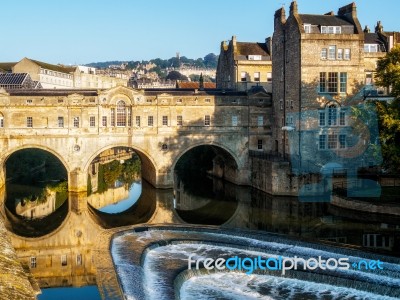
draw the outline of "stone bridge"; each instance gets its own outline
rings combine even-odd
[[[4,186],[6,176],[5,163],[10,155],[21,149],[36,148],[50,152],[62,162],[68,172],[68,184],[70,192],[82,192],[87,190],[87,176],[89,167],[94,158],[104,151],[114,147],[129,147],[138,154],[142,162],[142,176],[156,188],[171,188],[173,184],[173,172],[176,164],[183,154],[195,147],[202,145],[210,145],[215,150],[214,169],[215,174],[232,182],[243,185],[249,184],[250,176],[248,157],[249,150],[269,150],[271,130],[271,96],[262,89],[255,89],[248,92],[234,92],[211,90],[136,90],[121,86],[106,90],[18,90],[10,91],[0,90],[0,182],[0,186]]]

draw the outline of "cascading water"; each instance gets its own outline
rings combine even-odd
[[[400,270],[399,259],[339,248],[330,248],[326,246],[291,240],[278,235],[243,233],[232,231],[192,228],[164,228],[143,228],[138,232],[128,231],[114,238],[112,245],[112,254],[123,290],[128,299],[267,299],[395,299],[400,296]],[[322,257],[322,259],[347,257],[351,263],[363,260],[380,260],[384,266],[383,270],[359,270],[352,267],[345,269],[305,271],[301,268],[297,271],[292,270],[283,275],[278,271],[263,271],[257,270],[252,274],[245,274],[245,270],[237,272],[209,272],[201,265],[200,270],[188,271],[188,259],[190,255],[193,260],[209,258],[249,257],[254,258],[258,256],[276,258],[280,255],[284,258],[297,256],[307,259],[311,257]],[[196,268],[192,263],[191,268]]]

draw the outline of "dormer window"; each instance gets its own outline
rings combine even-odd
[[[341,27],[339,26],[321,26],[321,33],[324,34],[341,34]]]
[[[379,52],[379,45],[377,44],[364,44],[364,52]]]
[[[304,24],[303,27],[304,25],[304,29],[305,33],[311,33],[311,24]]]
[[[262,56],[260,55],[248,55],[248,60],[262,60]]]

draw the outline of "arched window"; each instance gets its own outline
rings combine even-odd
[[[328,125],[332,126],[333,125],[337,125],[337,106],[334,104],[332,104],[328,106]]]
[[[121,100],[117,102],[117,110],[116,108],[117,116],[117,126],[126,126],[126,119],[127,115],[126,110],[126,105],[124,101]]]

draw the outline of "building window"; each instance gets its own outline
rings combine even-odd
[[[26,122],[28,128],[32,128],[33,126],[33,118],[31,117],[27,117]]]
[[[379,45],[377,44],[364,44],[364,52],[379,52]]]
[[[4,128],[4,117],[0,115],[0,128]]]
[[[328,137],[328,149],[336,149],[337,147],[338,138],[337,134],[329,134]]]
[[[326,34],[340,34],[341,32],[341,27],[339,26],[321,26],[321,33]]]
[[[136,116],[135,120],[136,122],[136,126],[139,127],[141,126],[141,117],[140,116]]]
[[[210,98],[206,98],[205,101],[206,103],[210,103],[211,101],[211,99]]]
[[[58,118],[58,126],[59,128],[63,128],[64,126],[64,117],[60,116]]]
[[[329,45],[328,52],[328,59],[331,60],[335,60],[336,58],[336,47],[335,45],[331,45],[330,47]]]
[[[294,108],[293,104],[293,100],[290,100],[290,108],[293,109]]]
[[[89,119],[89,126],[91,127],[95,127],[95,116],[90,116]]]
[[[153,117],[154,116],[148,116],[148,126],[151,127],[152,127],[154,122]]]
[[[260,82],[260,72],[254,72],[254,81],[256,82]]]
[[[304,25],[304,29],[305,33],[311,33],[311,24],[304,24],[303,27]]]
[[[168,145],[164,143],[164,145],[163,143],[161,149],[164,151],[168,150]]]
[[[336,93],[338,88],[338,73],[334,72],[328,72],[328,74],[327,89],[328,93]]]
[[[339,148],[342,149],[346,148],[346,135],[341,134],[340,136],[339,134]]]
[[[127,114],[128,126],[131,127],[132,125],[132,111],[131,107],[128,107],[127,110]]]
[[[325,93],[326,91],[326,74],[325,72],[321,72],[320,75],[319,89],[321,93]]]
[[[210,115],[205,115],[204,120],[204,125],[206,126],[210,126],[210,122],[211,120]]]
[[[367,85],[371,85],[373,81],[372,79],[373,77],[371,72],[367,72],[369,73],[366,73],[365,84]]]
[[[257,125],[258,127],[262,127],[264,124],[263,116],[258,116],[257,119]]]
[[[28,104],[32,104],[33,100],[32,102],[32,99],[27,99],[26,102]]]
[[[351,56],[351,54],[350,56],[351,52],[350,49],[344,49],[344,59],[346,60],[350,60]]]
[[[182,103],[182,99],[178,99],[177,98],[176,103]]]
[[[73,127],[78,128],[79,128],[79,117],[74,117],[73,120]]]
[[[324,112],[320,112],[319,115],[319,126],[325,126],[325,110]]]
[[[337,58],[338,60],[342,60],[343,58],[343,49],[338,49],[337,52]]]
[[[238,116],[232,116],[232,126],[237,126],[238,124]]]
[[[183,119],[182,115],[178,115],[177,118],[177,126],[182,126],[183,124]]]
[[[320,93],[328,92],[329,93],[345,93],[347,90],[347,73],[345,72],[339,72],[341,73],[334,72],[330,72],[326,73],[322,72],[320,74],[320,78],[319,87]],[[340,82],[338,82],[339,77],[340,78]]]
[[[262,150],[263,148],[263,140],[259,139],[257,142],[257,148],[258,150]]]
[[[340,75],[340,93],[346,93],[347,91],[347,73],[343,72],[341,72]]]
[[[272,82],[272,73],[271,72],[267,72],[267,82]]]
[[[30,268],[36,268],[37,266],[37,264],[36,257],[30,257]]]
[[[117,102],[117,126],[122,126],[120,127],[126,126],[126,105],[124,101],[121,100]]]
[[[115,125],[115,108],[111,108],[111,117],[110,115],[111,121],[111,126],[114,127]]]
[[[326,135],[319,135],[319,149],[322,150],[326,149]]]
[[[328,124],[329,126],[333,126],[337,125],[337,108],[334,104],[330,104],[332,105],[328,106]]]
[[[78,266],[82,265],[82,255],[81,254],[77,254],[76,259],[76,263]]]
[[[62,255],[61,258],[61,265],[63,266],[67,266],[67,255]]]
[[[243,82],[247,81],[247,77],[246,72],[241,72],[241,81]]]
[[[321,53],[321,59],[326,60],[327,58],[327,48],[322,48]]]
[[[102,116],[102,125],[103,127],[107,127],[107,116]]]
[[[168,126],[168,116],[162,116],[162,125],[164,126]]]
[[[283,110],[283,100],[281,100],[279,101],[280,105],[280,110]]]

